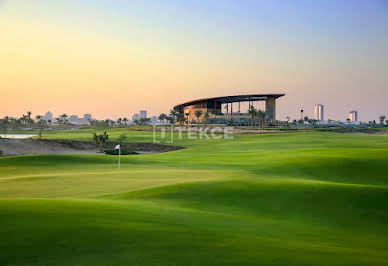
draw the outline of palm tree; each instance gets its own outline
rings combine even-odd
[[[177,117],[178,112],[173,109],[171,109],[170,112],[171,122],[172,126],[172,130],[174,133],[174,128],[176,120],[176,115]]]
[[[265,111],[259,110],[256,112],[256,116],[258,117],[260,127],[263,129],[264,127],[265,122],[267,115]]]
[[[5,139],[6,137],[8,126],[10,122],[10,120],[8,116],[6,116],[0,121],[1,123],[2,128],[3,126],[4,134]]]
[[[37,120],[38,119],[37,123],[39,128],[39,138],[42,139],[42,134],[45,127],[47,123],[47,121],[42,119],[42,116],[36,116]]]
[[[248,111],[248,112],[251,117],[251,130],[253,130],[253,126],[254,126],[255,119],[257,116],[257,112],[256,108],[252,105],[251,105]]]
[[[122,118],[118,118],[117,123],[117,124],[121,126],[122,124]]]
[[[173,120],[171,116],[166,116],[166,121],[170,124],[172,124]]]
[[[27,111],[26,119],[26,123],[31,124],[35,123],[34,122],[31,118],[32,112],[31,111]]]
[[[286,126],[289,126],[289,123],[291,119],[289,116],[286,116]]]
[[[202,115],[203,111],[202,113],[202,110],[199,110],[195,111],[195,117],[196,115],[198,126],[200,124],[200,120],[199,119]]]
[[[125,117],[124,116],[123,121],[126,127],[128,119]]]
[[[167,119],[167,115],[163,113],[161,113],[158,118],[161,122],[162,120],[163,125],[166,119]]]
[[[35,118],[37,123],[38,123],[42,120],[42,116],[41,115],[37,115]]]
[[[304,122],[308,122],[309,120],[308,116],[305,116],[304,118]]]
[[[26,125],[28,121],[28,116],[27,116],[23,114],[21,118],[20,117],[20,121]]]
[[[208,122],[209,116],[209,112],[205,112],[204,115],[204,119],[205,125],[206,127]]]
[[[36,122],[39,128],[39,138],[42,139],[42,133],[46,123],[47,123],[47,121],[42,119],[42,116],[40,115],[38,115],[34,118],[36,118],[37,122]]]
[[[185,121],[185,115],[182,113],[178,113],[176,116],[176,121],[179,125],[183,125]]]
[[[109,136],[106,131],[103,134],[99,135],[97,135],[94,131],[93,136],[93,142],[98,145],[100,146],[100,152],[103,152],[108,139],[109,139]]]
[[[68,115],[67,114],[63,114],[60,116],[62,119],[63,124],[67,124],[68,121],[67,120]]]
[[[187,126],[189,123],[189,118],[191,111],[189,111],[185,113],[186,119]]]
[[[29,120],[27,115],[23,115],[23,119],[26,126],[29,122]]]
[[[170,115],[172,119],[172,123],[174,124],[176,120],[176,115],[177,117],[178,112],[173,109],[170,110]]]
[[[385,115],[381,115],[380,117],[379,115],[379,118],[381,126],[385,125],[384,124],[384,121],[386,117]]]
[[[23,116],[19,118],[19,122],[20,120],[21,124],[24,124],[25,122],[24,118],[25,120],[24,115],[21,115]]]

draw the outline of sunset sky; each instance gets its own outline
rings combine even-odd
[[[382,114],[388,115],[388,0],[320,1],[276,0],[272,1],[228,0],[141,0],[135,1],[103,0],[0,0],[0,89],[1,95],[0,116],[21,116],[26,110],[31,110],[34,116],[50,110],[56,115],[92,113],[97,119],[129,117],[140,109],[147,109],[151,115],[169,111],[174,105],[192,99],[226,95],[257,93],[287,93],[278,102],[278,119],[284,119],[287,115],[299,119],[299,110],[303,109],[312,118],[314,103],[325,104],[325,118],[345,120],[352,109],[358,110],[360,119],[364,121],[375,119]]]

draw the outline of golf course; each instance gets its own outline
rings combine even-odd
[[[173,144],[185,149],[159,153],[121,156],[121,169],[117,167],[118,156],[98,154],[49,154],[0,157],[0,265],[186,265],[388,265],[388,134],[370,134],[319,132],[292,132],[294,133],[235,134],[232,139],[191,139],[175,136]],[[115,142],[123,132],[128,136],[125,142],[153,142],[153,131],[119,129],[108,129],[109,140]],[[42,137],[49,139],[91,140],[94,129],[46,131]]]

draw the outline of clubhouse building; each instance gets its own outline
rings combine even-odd
[[[180,113],[189,114],[188,119],[189,123],[197,122],[196,111],[202,111],[202,116],[198,119],[203,119],[206,112],[208,115],[208,123],[213,124],[226,124],[231,122],[240,124],[245,123],[249,123],[250,119],[248,112],[244,113],[240,111],[240,102],[248,102],[248,111],[253,102],[259,101],[265,101],[265,111],[267,114],[268,122],[272,122],[276,121],[276,99],[285,95],[286,94],[250,94],[248,95],[244,95],[226,96],[210,98],[199,99],[183,103],[175,106],[174,110]],[[224,105],[225,113],[222,112],[222,105]]]

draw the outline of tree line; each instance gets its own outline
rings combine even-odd
[[[31,111],[28,111],[19,118],[15,118],[7,116],[0,120],[0,126],[5,136],[9,128],[15,127],[30,126],[39,129],[39,137],[41,138],[43,130],[49,125],[53,124],[53,121],[44,119],[41,115],[37,115],[34,121]],[[163,124],[168,123],[174,126],[176,124],[184,125],[195,124],[203,124],[208,125],[210,114],[201,110],[194,111],[194,119],[190,121],[191,111],[183,113],[178,112],[172,108],[168,114],[162,113],[158,116],[158,120]],[[248,113],[250,117],[250,124],[252,129],[256,125],[263,129],[268,123],[268,117],[266,112],[255,108],[254,106],[250,106]],[[102,127],[127,126],[129,119],[124,117],[125,118],[119,118],[115,121],[110,119],[100,120],[89,120],[91,126]],[[305,116],[301,119],[297,120],[295,118],[292,122],[288,115],[284,123],[287,125],[298,125],[309,124],[314,125],[319,121]],[[388,126],[388,122],[386,115],[380,115],[378,118],[379,124],[375,119],[365,124],[371,127],[384,126]],[[70,125],[67,114],[63,114],[55,119],[57,125]],[[141,118],[141,119],[133,121],[134,124],[139,125],[151,125],[151,118]],[[351,119],[346,119],[347,123],[352,123]],[[231,118],[230,124],[234,125],[232,118]],[[335,121],[328,119],[329,123]],[[338,123],[342,123],[340,120]]]

